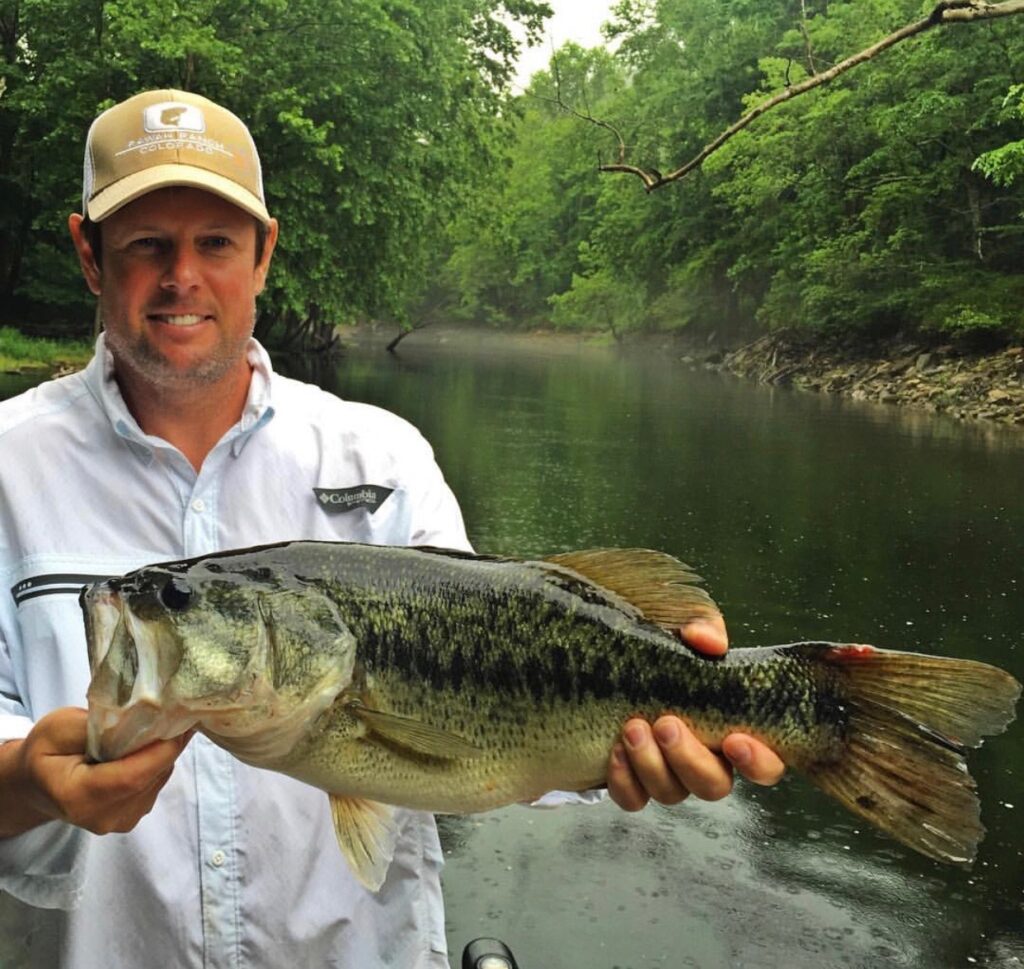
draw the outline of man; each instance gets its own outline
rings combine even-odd
[[[136,96],[100,115],[87,136],[83,213],[69,216],[70,230],[87,284],[98,299],[104,330],[88,368],[0,405],[0,573],[10,594],[0,595],[0,741],[0,848],[0,887],[30,906],[52,909],[39,931],[27,934],[32,966],[215,966],[447,966],[439,876],[442,856],[431,816],[400,811],[401,840],[386,882],[377,896],[355,884],[337,850],[325,796],[279,774],[251,770],[199,736],[156,743],[117,762],[95,765],[84,760],[87,659],[76,591],[93,577],[117,574],[148,562],[188,557],[227,548],[298,538],[469,547],[458,507],[421,435],[399,417],[273,374],[267,353],[251,338],[257,296],[264,287],[279,228],[265,207],[258,156],[246,126],[230,112],[194,94],[159,90]],[[650,796],[671,804],[689,794],[720,798],[732,785],[728,762],[703,747],[675,717],[630,722],[609,761],[608,791],[624,809],[639,809]],[[770,784],[782,773],[778,758],[752,738],[734,735],[724,750],[748,778]],[[724,628],[704,626],[687,631],[692,644],[711,654],[725,650]],[[340,514],[316,501],[314,487],[365,495]]]

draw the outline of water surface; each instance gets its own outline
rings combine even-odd
[[[698,567],[726,614],[734,646],[822,638],[981,658],[1024,676],[1021,552],[1024,548],[1024,432],[957,422],[908,411],[765,388],[680,366],[670,348],[629,354],[542,341],[487,341],[467,334],[439,339],[428,331],[404,341],[396,359],[376,345],[358,346],[318,380],[342,396],[378,403],[411,419],[427,434],[463,507],[472,540],[480,551],[525,555],[596,546],[644,546],[663,549]],[[734,796],[715,804],[689,803],[627,815],[610,804],[545,811],[514,807],[479,816],[442,819],[449,938],[454,960],[470,937],[495,934],[510,942],[523,969],[690,967],[694,969],[827,969],[831,967],[1012,967],[1024,965],[1024,784],[1019,757],[1024,725],[1018,724],[972,756],[989,834],[972,869],[949,868],[918,857],[876,834],[798,778],[766,791],[741,785]],[[23,388],[20,380],[0,387],[0,397]]]
[[[593,546],[644,546],[663,549],[698,567],[725,612],[734,646],[822,638],[979,658],[1024,676],[1021,552],[1024,548],[1024,436],[1020,432],[821,396],[764,388],[680,366],[671,350],[626,354],[539,341],[520,345],[423,333],[403,342],[397,360],[373,347],[356,347],[323,382],[341,395],[379,403],[411,419],[427,434],[464,509],[471,538],[480,551],[527,555]],[[511,943],[523,969],[590,967],[920,967],[1024,965],[1024,846],[1020,724],[971,757],[989,833],[972,870],[953,869],[918,857],[876,834],[798,778],[767,791],[744,786],[725,802],[623,813],[611,805],[543,812],[516,807],[475,817],[443,819],[450,944],[454,955],[473,936],[495,934]]]

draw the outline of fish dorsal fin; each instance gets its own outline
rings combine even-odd
[[[332,819],[339,846],[357,879],[370,891],[377,892],[383,883],[394,854],[398,831],[393,817],[394,807],[370,800],[333,794],[329,794]]]
[[[558,554],[546,557],[544,561],[569,569],[627,601],[641,612],[645,618],[670,631],[692,621],[718,618],[720,612],[708,593],[697,584],[701,579],[690,567],[666,553],[647,549],[593,549]]]
[[[474,757],[482,753],[481,749],[460,736],[416,719],[374,710],[357,701],[346,705],[349,713],[363,722],[368,728],[382,737],[402,747],[420,754],[445,759]]]

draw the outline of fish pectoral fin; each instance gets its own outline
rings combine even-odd
[[[483,750],[460,736],[415,719],[373,710],[360,703],[353,702],[346,707],[349,713],[362,721],[369,729],[397,745],[424,755],[445,759],[454,759],[479,756]]]
[[[334,827],[339,846],[357,879],[370,891],[377,892],[382,885],[394,855],[398,832],[394,819],[394,807],[367,799],[328,794]]]
[[[697,584],[702,580],[691,568],[672,556],[662,552],[646,549],[590,549],[547,556],[543,561],[569,569],[618,596],[640,611],[646,619],[672,632],[690,621],[715,619],[721,615],[718,607],[706,591]]]

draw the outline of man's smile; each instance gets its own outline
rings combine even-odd
[[[154,322],[161,323],[177,327],[191,327],[208,320],[213,320],[212,316],[194,313],[176,314],[160,313],[162,314],[147,314],[147,319]]]

